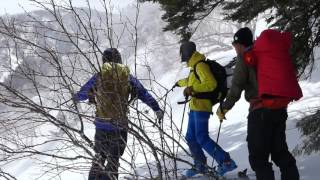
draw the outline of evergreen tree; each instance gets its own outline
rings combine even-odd
[[[165,13],[162,17],[163,20],[168,23],[164,29],[164,31],[172,31],[181,36],[181,40],[189,40],[195,30],[192,26],[196,21],[204,19],[209,14],[218,6],[224,6],[226,20],[230,20],[247,23],[253,20],[261,13],[270,12],[267,21],[272,28],[276,28],[282,31],[290,31],[293,35],[293,41],[292,54],[294,62],[299,72],[299,77],[303,74],[308,66],[310,64],[310,69],[306,72],[307,78],[313,70],[314,58],[314,47],[319,46],[320,36],[320,1],[308,0],[235,0],[231,1],[225,0],[138,0],[141,2],[152,1],[160,4]]]
[[[255,18],[261,13],[266,12],[271,12],[267,18],[267,21],[270,25],[270,27],[278,29],[282,31],[288,31],[292,33],[293,37],[293,41],[292,54],[294,62],[299,72],[299,77],[305,71],[308,65],[311,65],[309,70],[305,73],[308,77],[312,71],[315,58],[314,57],[314,47],[319,46],[320,36],[320,1],[308,0],[239,0],[237,1],[229,1],[224,3],[224,7],[226,19],[241,22],[249,22]]]
[[[300,130],[301,131],[304,138],[302,143],[297,146],[294,150],[294,154],[298,155],[302,154],[306,154],[309,155],[314,152],[319,152],[320,150],[320,126],[319,128],[320,120],[320,109],[318,109],[314,114],[305,117],[297,123],[297,126]]]

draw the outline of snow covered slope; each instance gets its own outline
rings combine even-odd
[[[162,32],[163,23],[160,19],[162,13],[158,5],[148,4],[143,4],[138,19],[138,36],[137,59],[134,58],[134,46],[130,23],[124,19],[128,18],[133,23],[136,16],[136,8],[131,6],[124,10],[122,15],[124,23],[116,27],[115,31],[121,32],[124,24],[128,26],[118,44],[124,60],[135,74],[134,62],[137,61],[137,76],[148,88],[153,90],[153,95],[161,99],[177,80],[186,76],[189,70],[180,63],[178,37],[168,32]],[[21,160],[7,163],[1,163],[1,169],[15,176],[20,180],[47,179],[59,179],[78,180],[87,178],[90,160],[63,161],[48,157],[39,156],[30,158],[26,157]],[[213,14],[201,24],[192,39],[197,44],[198,50],[211,59],[215,59],[224,65],[236,55],[231,46],[231,41],[233,34],[240,25],[222,21],[217,14]],[[229,151],[231,155],[238,164],[240,170],[249,168],[249,173],[253,173],[249,166],[246,139],[246,132],[248,103],[242,98],[228,114],[227,119],[222,125],[219,143],[225,150]],[[301,82],[304,98],[290,105],[287,130],[288,144],[291,150],[301,142],[300,134],[294,125],[307,109],[320,105],[320,81],[319,76],[320,72],[318,69],[311,80]],[[183,121],[183,105],[177,105],[176,101],[183,100],[182,89],[177,88],[168,93],[168,101],[166,107],[167,112],[164,122],[164,128],[166,132],[171,132],[170,126],[174,123],[178,128],[182,127],[181,134],[185,134],[188,116],[186,112]],[[141,153],[132,157],[132,154],[136,148],[137,142],[129,137],[127,150],[121,162],[123,169],[119,170],[124,173],[133,173],[143,176],[148,176],[149,171],[143,168],[145,161]],[[297,163],[303,180],[315,180],[320,174],[317,170],[320,163],[320,157],[316,155],[297,157]],[[0,61],[0,81],[6,82],[8,77],[20,71],[14,70],[19,62],[13,53],[8,53],[5,48],[0,50],[1,59],[13,59],[13,61]],[[53,142],[47,143],[38,150],[48,152],[55,148],[61,148],[61,154],[68,154],[69,157],[83,153],[80,149],[70,150],[67,144]],[[33,131],[43,134],[38,143],[45,141],[45,137],[59,136],[60,131],[49,125],[43,125]],[[209,126],[210,136],[216,140],[219,122],[214,114],[210,120]],[[83,84],[93,73],[92,69],[88,72],[75,74],[76,82]],[[158,130],[152,127],[146,127],[152,140],[158,140],[158,144],[162,143]],[[93,140],[94,128],[89,120],[85,125],[85,134]],[[50,66],[39,64],[37,60],[30,58],[27,63],[50,72]],[[30,82],[17,79],[16,84],[17,89],[29,87]],[[191,162],[191,158],[179,147],[177,154],[180,157]],[[101,33],[99,43],[102,49],[108,47],[108,42],[102,40],[106,35]],[[45,19],[50,19],[47,13],[37,10],[36,15]],[[94,111],[87,106],[83,104],[80,108],[89,115]],[[178,163],[178,172],[189,167],[187,163]],[[68,49],[68,44],[61,44],[54,45],[61,51]],[[72,20],[72,16],[65,16],[67,21],[72,28],[76,28]],[[8,74],[2,70],[9,67],[11,62],[15,64]],[[31,91],[28,95],[37,102],[36,93]],[[76,117],[69,117],[74,126],[78,126],[76,122]],[[133,162],[136,169],[132,170],[126,161]],[[279,170],[275,166],[277,179],[280,179]],[[146,154],[149,159],[148,163],[152,163],[152,155]],[[208,165],[212,165],[212,160],[208,157]],[[51,115],[62,116],[58,111]],[[179,141],[186,147],[182,137]],[[20,15],[16,18],[24,19],[24,15]],[[42,92],[49,96],[54,96],[48,92]],[[319,69],[319,55],[316,67]],[[98,17],[92,21],[100,22]],[[42,82],[46,85],[50,85],[50,82]],[[149,110],[142,105],[142,110]],[[115,16],[116,21],[122,18]],[[122,174],[121,179],[128,175]],[[50,34],[55,37],[60,34]],[[47,167],[60,167],[56,169]],[[80,87],[75,85],[75,90]],[[164,102],[160,101],[163,108]],[[217,107],[213,108],[214,113]],[[235,171],[229,174],[234,175]],[[84,45],[84,49],[89,48]],[[170,117],[172,114],[172,123]],[[73,167],[69,169],[64,167]]]

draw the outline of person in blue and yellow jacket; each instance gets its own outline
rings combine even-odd
[[[202,149],[203,149],[218,162],[218,167],[217,172],[219,175],[223,175],[227,172],[233,170],[237,167],[234,161],[230,157],[229,153],[226,152],[209,137],[208,128],[208,122],[209,118],[212,113],[212,107],[213,105],[209,99],[199,99],[193,96],[198,93],[213,91],[217,86],[217,82],[211,72],[209,65],[200,61],[206,60],[206,57],[202,54],[196,51],[196,46],[194,42],[187,41],[183,43],[180,48],[181,61],[186,62],[190,70],[189,77],[180,80],[174,85],[180,87],[186,87],[183,92],[185,97],[191,97],[189,104],[190,109],[187,133],[186,134],[186,140],[194,160],[194,167],[185,171],[184,175],[188,177],[194,176],[200,173],[206,173],[207,171],[206,158]]]
[[[92,76],[87,83],[81,87],[80,91],[75,94],[74,99],[77,102],[83,101],[89,99],[89,102],[96,104],[96,116],[94,122],[96,128],[94,149],[96,154],[96,159],[93,160],[91,169],[90,170],[88,180],[114,180],[118,179],[119,159],[123,154],[126,147],[128,130],[128,126],[129,96],[135,96],[150,107],[155,113],[160,124],[165,113],[160,108],[158,103],[135,77],[131,75],[128,67],[122,64],[121,56],[116,48],[109,48],[104,51],[102,56],[103,64],[100,72]],[[108,164],[104,165],[106,160]]]

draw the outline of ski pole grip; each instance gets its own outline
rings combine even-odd
[[[187,103],[192,99],[188,100],[188,97],[190,96],[185,96],[185,100],[184,101],[180,101],[176,103],[180,105],[181,104],[186,104]]]

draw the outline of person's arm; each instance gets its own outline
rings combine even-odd
[[[161,110],[158,103],[157,102],[148,92],[144,87],[139,81],[139,80],[134,77],[135,76],[130,75],[129,78],[130,85],[131,85],[136,92],[137,94],[138,99],[139,99],[146,104],[152,109],[156,112],[157,111]]]
[[[248,78],[248,68],[246,64],[244,64],[243,59],[239,57],[238,58],[235,67],[233,75],[232,83],[231,87],[228,92],[225,102],[222,104],[222,108],[228,110],[232,108],[236,102],[240,99],[242,91],[243,91],[247,82]]]
[[[192,88],[195,93],[200,92],[209,92],[214,90],[217,86],[217,82],[214,77],[211,71],[209,66],[207,64],[203,63],[198,63],[195,67],[194,72],[195,70],[197,75],[198,75],[200,82],[199,84],[196,84],[192,86]]]
[[[97,74],[96,74],[88,80],[80,89],[80,91],[79,91],[74,95],[74,99],[79,102],[79,101],[83,101],[89,99],[89,95],[91,94],[90,92],[94,87],[96,83],[97,78]]]

